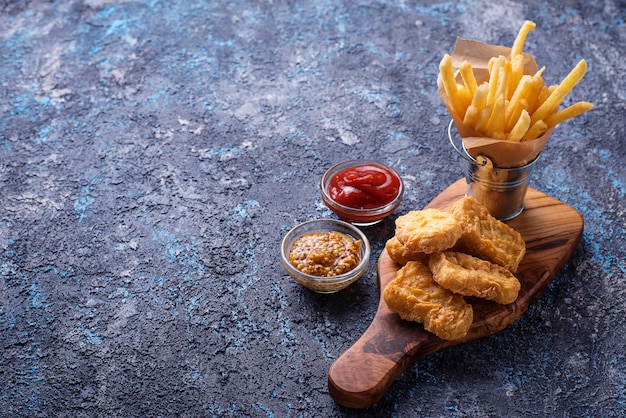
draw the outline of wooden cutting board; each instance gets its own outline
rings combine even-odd
[[[397,377],[417,360],[444,348],[487,336],[504,329],[526,311],[531,303],[538,299],[578,246],[582,236],[584,221],[577,211],[564,203],[529,187],[525,202],[525,210],[517,217],[506,223],[520,232],[526,243],[527,252],[519,267],[517,275],[521,283],[521,290],[517,300],[509,305],[501,305],[488,301],[475,298],[465,298],[473,305],[474,321],[466,337],[460,340],[450,341],[443,340],[424,330],[421,324],[402,320],[388,308],[382,297],[382,289],[395,278],[400,266],[393,262],[384,249],[378,260],[378,282],[380,297],[379,307],[371,324],[359,340],[337,359],[329,368],[328,383],[329,393],[338,404],[353,408],[366,408],[381,399]],[[448,209],[465,194],[465,179],[460,179],[445,190],[425,207]]]

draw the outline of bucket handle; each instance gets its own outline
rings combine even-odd
[[[486,156],[482,154],[475,159],[468,154],[464,149],[462,142],[460,147],[465,151],[461,151],[455,142],[454,137],[452,133],[452,129],[454,121],[450,120],[448,127],[448,135],[450,143],[460,156],[461,156],[465,159],[472,164],[479,166],[485,166],[494,167],[492,161]]]

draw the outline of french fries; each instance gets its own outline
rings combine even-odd
[[[549,128],[561,123],[568,119],[572,118],[590,110],[595,106],[592,103],[584,101],[580,101],[562,110],[552,114],[545,119],[545,122]]]
[[[440,80],[444,88],[450,109],[466,126],[487,137],[491,138],[518,142],[536,139],[552,127],[592,109],[594,104],[584,101],[577,102],[562,110],[558,109],[565,98],[582,79],[587,69],[587,63],[583,58],[558,85],[546,86],[543,78],[544,66],[534,74],[524,74],[524,60],[523,49],[527,36],[537,26],[532,21],[525,21],[519,31],[511,48],[510,55],[493,57],[488,64],[489,76],[478,84],[471,65],[468,61],[463,61],[458,69],[462,83],[457,80],[451,56],[446,53],[439,64]]]

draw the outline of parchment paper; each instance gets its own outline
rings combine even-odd
[[[446,94],[440,79],[438,79],[438,88],[439,94],[448,110],[461,137],[465,148],[472,157],[476,158],[480,155],[486,155],[498,168],[510,168],[523,166],[531,162],[538,156],[545,146],[554,129],[550,129],[537,139],[520,142],[515,142],[488,138],[468,127],[455,115],[451,108]],[[508,56],[511,50],[509,47],[486,44],[475,40],[468,40],[458,37],[454,49],[451,55],[458,83],[462,82],[458,69],[464,60],[470,61],[478,84],[486,80],[488,76],[488,63],[491,58],[501,55]],[[524,53],[524,74],[534,75],[537,71],[538,67],[532,55]]]

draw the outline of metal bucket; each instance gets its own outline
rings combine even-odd
[[[473,158],[464,147],[458,132],[453,132],[453,120],[447,129],[450,142],[454,148],[468,163],[465,174],[467,186],[465,195],[473,197],[487,208],[490,214],[496,218],[503,221],[513,219],[524,211],[524,200],[529,184],[531,170],[539,158],[537,158],[525,166],[510,168],[504,168],[496,167],[488,157],[483,155]],[[460,146],[454,142],[460,142]]]

